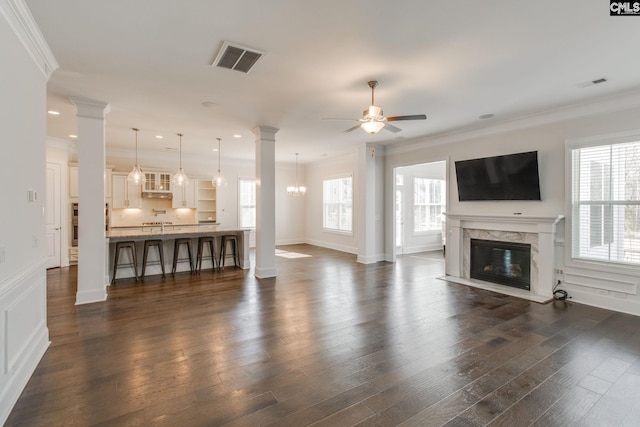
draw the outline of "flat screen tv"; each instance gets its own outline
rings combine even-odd
[[[490,201],[503,200],[541,200],[540,192],[537,151],[528,152],[468,160],[455,162],[459,201],[473,201],[486,200]]]

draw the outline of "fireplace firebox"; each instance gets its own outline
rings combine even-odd
[[[530,291],[531,281],[531,245],[527,244],[477,239],[470,239],[470,278],[476,279]]]

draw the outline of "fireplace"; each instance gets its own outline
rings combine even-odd
[[[447,223],[446,280],[465,285],[527,299],[536,302],[544,303],[553,300],[553,288],[556,282],[556,224],[562,224],[563,216],[528,216],[519,214],[507,215],[463,214],[446,213]],[[492,240],[492,241],[530,245],[530,262],[528,266],[530,278],[529,288],[522,288],[491,283],[485,280],[471,279],[470,246],[470,239]],[[560,238],[563,233],[558,233]]]
[[[531,282],[531,244],[521,243],[478,239],[472,238],[470,242],[470,278],[476,279],[526,290],[530,290]]]

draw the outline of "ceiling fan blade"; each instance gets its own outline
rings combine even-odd
[[[346,118],[321,118],[321,120],[339,121],[353,121],[358,119]]]
[[[342,132],[348,133],[346,132],[350,132],[361,127],[361,125],[359,124],[357,125],[352,127]]]
[[[418,115],[409,115],[401,116],[387,117],[386,120],[388,121],[392,121],[413,120],[424,120],[426,119],[426,115],[422,114]]]
[[[403,130],[399,128],[388,123],[385,123],[384,129],[385,129],[393,133],[397,133]]]

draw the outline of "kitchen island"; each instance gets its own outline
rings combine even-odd
[[[111,282],[115,255],[115,244],[120,241],[134,241],[136,245],[138,275],[141,274],[142,268],[144,241],[151,239],[158,239],[163,241],[165,272],[170,275],[172,268],[174,242],[176,238],[190,238],[193,259],[195,264],[197,253],[197,246],[198,238],[204,236],[216,236],[216,251],[219,250],[220,241],[219,237],[223,235],[238,235],[238,249],[241,269],[250,269],[249,252],[249,229],[241,229],[208,224],[195,226],[191,225],[186,226],[176,225],[153,227],[145,226],[114,229],[106,232],[107,256],[106,265],[109,276],[107,284]],[[120,256],[117,279],[134,277],[133,267],[126,267],[122,264],[131,264],[130,251],[123,251]],[[158,263],[159,258],[157,249],[150,249],[148,257],[148,261],[145,275],[161,274],[161,267]],[[178,263],[177,272],[189,270],[188,262]],[[211,260],[203,260],[203,265],[211,267]],[[204,252],[208,257],[208,251]]]

